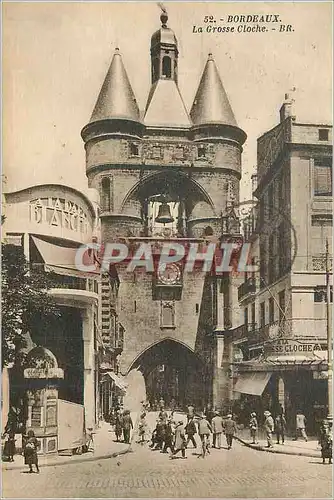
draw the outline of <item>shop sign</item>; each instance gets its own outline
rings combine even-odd
[[[81,233],[88,233],[88,228],[89,226],[87,213],[78,205],[69,199],[48,197],[50,198],[40,198],[30,201],[30,220],[35,223],[40,224],[47,224],[53,227],[57,227]]]
[[[58,368],[49,368],[45,369],[37,368],[26,368],[24,371],[24,378],[42,379],[63,378],[64,378],[64,373],[62,369]]]
[[[316,343],[307,343],[293,339],[285,339],[279,339],[275,341],[265,344],[264,348],[264,352],[266,356],[288,355],[301,355],[312,356],[315,351],[321,351],[321,346]]]

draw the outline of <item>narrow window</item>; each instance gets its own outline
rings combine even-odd
[[[279,293],[279,318],[280,322],[284,320],[285,316],[285,290],[284,290]]]
[[[261,302],[263,303],[260,303],[260,327],[264,327],[265,325],[265,302]]]
[[[131,143],[130,146],[130,156],[138,156],[139,154],[139,150],[138,145],[137,145],[133,143]]]
[[[244,323],[247,327],[248,325],[248,307],[245,307],[244,312]]]
[[[327,129],[320,129],[318,130],[319,136],[319,141],[328,141],[329,139],[329,130]]]
[[[162,76],[166,78],[171,78],[171,61],[170,57],[166,56],[164,56],[162,62]]]
[[[314,160],[314,196],[332,196],[332,158],[318,158]]]
[[[110,211],[111,207],[110,187],[110,179],[106,177],[102,179],[102,206],[104,211]]]
[[[252,328],[255,329],[256,318],[256,314],[255,303],[252,303],[251,308],[251,318]]]
[[[275,323],[274,322],[274,300],[272,296],[270,299],[269,297],[269,324]]]
[[[196,314],[200,313],[199,312],[199,305],[197,302],[195,308]]]
[[[138,312],[137,311],[137,304],[135,299],[134,304],[134,313]]]
[[[198,159],[199,158],[205,158],[206,156],[206,147],[204,146],[199,146],[197,152]]]

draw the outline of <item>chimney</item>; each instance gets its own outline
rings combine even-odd
[[[282,123],[286,118],[291,117],[292,120],[295,120],[295,116],[293,116],[293,110],[292,108],[294,100],[290,98],[289,94],[285,93],[285,99],[280,109],[280,122]]]

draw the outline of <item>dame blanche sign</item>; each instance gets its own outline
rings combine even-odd
[[[265,356],[289,355],[287,354],[296,355],[308,355],[312,356],[315,351],[321,351],[321,346],[316,343],[307,343],[300,341],[292,339],[280,339],[269,343],[265,345]]]
[[[72,201],[61,198],[50,198],[40,198],[30,201],[30,220],[35,223],[40,224],[48,224],[48,225],[82,233],[88,233],[88,219],[87,215],[82,208]]]

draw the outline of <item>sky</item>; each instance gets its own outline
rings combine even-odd
[[[6,191],[13,191],[37,184],[49,182],[65,184],[86,192],[85,153],[80,131],[89,120],[115,48],[119,46],[127,72],[140,108],[144,110],[150,86],[150,37],[160,26],[160,10],[155,2],[129,2],[25,3],[3,3],[3,171]],[[294,111],[298,122],[332,124],[332,6],[330,2],[292,3],[258,2],[236,3],[214,2],[166,2],[168,26],[174,30],[179,44],[179,88],[189,112],[209,52],[212,52],[239,126],[247,133],[248,138],[244,147],[241,197],[247,200],[251,195],[251,175],[256,169],[256,139],[279,122],[279,110],[286,92],[290,92],[294,100]],[[193,26],[206,26],[203,16],[212,15],[217,20],[216,26],[223,25],[218,19],[241,15],[279,14],[282,24],[292,24],[293,32],[281,33],[277,30],[264,33],[193,33]]]

